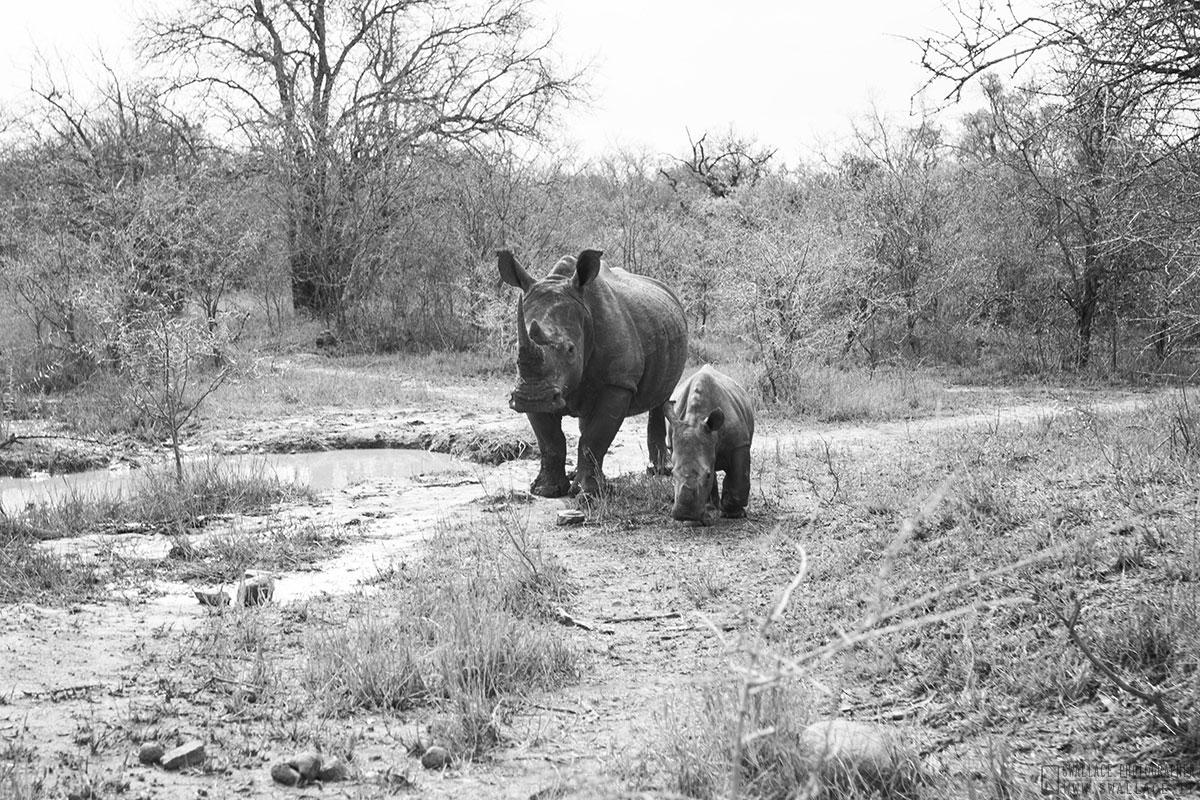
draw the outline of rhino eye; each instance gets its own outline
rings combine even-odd
[[[565,349],[567,354],[573,354],[575,350],[575,345],[571,342],[567,342]]]

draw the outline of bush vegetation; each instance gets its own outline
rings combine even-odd
[[[142,44],[149,68],[169,78],[163,85],[110,71],[95,95],[75,95],[49,77],[35,87],[33,104],[0,153],[3,300],[21,326],[5,332],[10,384],[26,392],[57,392],[107,373],[143,385],[135,340],[151,329],[139,320],[190,316],[219,376],[253,327],[281,331],[297,310],[333,330],[341,353],[459,349],[511,353],[511,299],[497,282],[493,251],[508,246],[537,268],[585,247],[602,247],[610,264],[661,278],[677,290],[686,307],[698,356],[710,339],[733,343],[763,401],[789,408],[813,408],[803,390],[816,364],[881,368],[944,364],[990,376],[1071,373],[1137,376],[1190,374],[1197,332],[1195,237],[1188,210],[1200,202],[1194,179],[1195,138],[1183,136],[1160,84],[1102,103],[1120,82],[1102,71],[1047,70],[1010,84],[987,77],[981,110],[904,126],[870,117],[850,145],[803,163],[781,164],[770,148],[731,132],[682,141],[677,157],[623,152],[582,164],[560,150],[517,148],[518,140],[551,141],[545,112],[576,97],[583,77],[562,67],[544,47],[525,44],[533,10],[522,0],[509,0],[454,28],[503,47],[472,63],[484,72],[442,75],[459,43],[449,32],[419,81],[385,82],[379,96],[316,92],[303,108],[291,104],[310,87],[276,85],[274,75],[295,75],[290,64],[348,41],[350,64],[373,63],[375,37],[354,38],[351,17],[286,29],[290,46],[274,54],[243,47],[271,20],[189,12],[147,19]],[[161,86],[208,86],[241,135],[215,139],[200,124],[201,100]],[[465,105],[422,120],[407,115],[421,80]],[[345,39],[305,37],[328,22]],[[389,8],[396,25],[410,24],[407,7]],[[479,84],[513,102],[483,102]],[[501,86],[486,79],[493,67],[510,80]],[[303,4],[306,14],[324,15],[324,4]],[[171,419],[199,395],[176,402]],[[176,60],[193,46],[202,59]]]

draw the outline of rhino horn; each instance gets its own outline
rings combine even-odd
[[[517,318],[518,346],[523,349],[528,348],[530,344],[528,332],[525,325],[523,310],[523,300],[518,300]]]
[[[531,340],[530,331],[526,329],[523,311],[523,302],[519,301],[518,306],[517,326],[518,330],[518,366],[522,376],[533,375],[540,371],[544,358],[544,353],[541,347]],[[533,326],[538,325],[535,320]]]
[[[534,343],[539,344],[545,343],[548,338],[537,321],[536,320],[529,325],[529,337]]]

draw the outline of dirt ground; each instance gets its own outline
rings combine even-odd
[[[30,753],[29,776],[55,788],[46,796],[83,796],[111,797],[374,797],[410,791],[428,797],[532,798],[637,796],[638,787],[655,784],[660,741],[675,704],[731,669],[731,645],[721,634],[760,614],[790,577],[776,568],[778,553],[802,545],[818,567],[828,530],[815,518],[818,484],[788,483],[772,473],[791,454],[825,441],[862,466],[906,457],[913,444],[937,431],[1002,426],[1067,412],[1081,404],[1108,406],[1142,403],[1146,395],[1113,392],[1083,397],[1065,391],[1028,394],[961,389],[972,397],[958,410],[905,422],[807,426],[762,417],[753,452],[755,487],[748,519],[695,528],[647,516],[618,529],[593,524],[556,528],[555,513],[573,501],[537,499],[519,510],[547,550],[563,564],[579,590],[569,614],[597,622],[597,630],[562,629],[585,656],[577,682],[514,707],[505,723],[508,742],[482,762],[461,764],[442,773],[423,771],[404,745],[421,735],[416,721],[370,717],[328,721],[329,730],[351,731],[355,748],[353,780],[300,790],[273,785],[267,768],[288,754],[263,725],[208,698],[195,676],[206,673],[197,655],[180,660],[180,634],[200,628],[211,611],[197,604],[187,585],[158,582],[117,588],[110,602],[53,608],[23,604],[4,608],[0,632],[0,747]],[[277,575],[276,605],[254,611],[286,638],[310,635],[313,609],[354,602],[384,565],[414,557],[437,524],[487,523],[487,497],[526,490],[537,463],[520,459],[492,465],[465,462],[458,469],[403,482],[368,480],[321,494],[315,503],[281,509],[283,517],[333,524],[353,533],[347,545],[318,569]],[[469,409],[366,409],[246,422],[207,421],[189,447],[196,452],[279,452],[345,446],[422,444],[452,451],[455,442],[518,442],[531,440],[525,420],[504,407],[503,398],[476,394]],[[939,697],[900,697],[883,685],[848,685],[833,665],[815,681],[833,688],[815,701],[820,713],[886,721],[904,728],[923,755],[962,762],[987,733],[936,724]],[[205,741],[210,763],[203,769],[169,772],[137,763],[137,742],[152,735]],[[644,418],[625,423],[605,466],[609,477],[639,471],[645,463]],[[151,536],[87,537],[58,545],[84,553],[144,553],[164,546]],[[804,584],[791,602],[796,614],[821,600],[822,583]],[[1047,753],[1022,753],[1032,763]],[[1046,719],[1047,728],[1068,723]]]

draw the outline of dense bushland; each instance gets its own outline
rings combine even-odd
[[[376,61],[385,43],[354,35],[365,22],[299,1],[295,13],[320,16],[339,35],[316,41],[289,26],[295,48],[225,61],[210,43],[256,37],[270,20],[197,16],[150,20],[143,50],[160,79],[126,80],[110,70],[95,95],[76,96],[51,81],[39,87],[25,125],[11,125],[0,160],[0,252],[5,300],[15,313],[3,346],[13,386],[50,390],[72,385],[97,371],[129,371],[130,335],[152,310],[198,318],[216,368],[233,353],[248,319],[273,330],[300,314],[321,320],[348,350],[377,351],[480,348],[509,352],[512,298],[496,278],[493,250],[510,246],[536,271],[586,247],[602,248],[611,264],[662,278],[680,292],[701,358],[733,351],[754,361],[760,396],[793,407],[801,373],[813,365],[941,364],[1011,375],[1073,371],[1124,375],[1187,374],[1196,337],[1196,144],[1178,94],[1119,80],[1092,64],[1055,68],[1017,85],[985,78],[983,109],[906,126],[871,117],[850,146],[797,165],[779,164],[769,148],[730,133],[681,142],[679,158],[623,152],[583,164],[553,147],[552,110],[575,97],[584,79],[552,60],[545,46],[527,43],[532,21],[524,1],[496,5],[464,28],[505,46],[508,63],[481,61],[479,74],[443,74],[465,41],[429,53],[424,85],[441,87],[437,108],[412,111],[412,91]],[[326,91],[298,101],[299,85],[265,87],[262,77],[304,55],[344,55],[343,71],[315,76]],[[425,24],[450,37],[446,19],[401,19],[381,5],[372,30]],[[237,133],[218,135],[200,121],[219,110]],[[203,56],[183,66],[172,55],[192,46]],[[443,9],[469,16],[469,6],[446,2]],[[424,52],[402,37],[387,46]],[[218,97],[188,94],[197,84],[209,87]],[[226,40],[209,36],[220,18]]]

